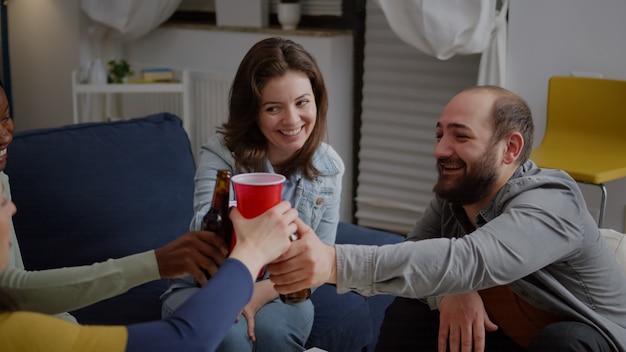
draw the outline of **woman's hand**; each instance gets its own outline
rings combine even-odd
[[[242,312],[243,315],[246,319],[248,327],[248,335],[252,342],[256,342],[255,331],[255,315],[264,305],[278,297],[278,293],[273,288],[273,283],[269,280],[263,280],[255,283],[254,292],[250,301],[244,308]]]
[[[229,215],[233,223],[236,236],[236,244],[230,256],[232,258],[238,259],[248,267],[252,276],[255,277],[259,271],[264,265],[278,257],[290,247],[290,235],[298,231],[295,222],[298,217],[298,211],[291,208],[290,202],[283,201],[257,217],[250,219],[245,219],[236,208],[232,208]]]

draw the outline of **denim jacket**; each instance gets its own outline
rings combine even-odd
[[[334,244],[339,217],[339,213],[342,178],[345,168],[341,159],[334,149],[328,144],[322,143],[313,156],[313,164],[321,174],[312,180],[297,175],[290,179],[296,183],[295,199],[291,199],[292,206],[298,210],[300,219],[312,228],[322,241],[328,244]],[[194,208],[195,213],[190,226],[190,230],[200,230],[202,218],[210,208],[216,176],[216,171],[220,169],[228,169],[235,176],[235,162],[233,154],[225,147],[222,135],[214,135],[201,148],[199,165],[195,177]],[[231,188],[231,200],[234,193]]]
[[[322,143],[313,155],[313,164],[320,174],[312,180],[296,175],[291,180],[296,184],[295,199],[289,199],[298,211],[300,219],[312,228],[323,242],[331,245],[335,243],[337,227],[339,220],[342,179],[345,167],[340,157],[330,145]],[[224,144],[223,137],[219,134],[211,137],[208,142],[201,147],[199,164],[195,174],[194,213],[190,226],[190,230],[200,230],[202,218],[210,208],[218,169],[229,169],[234,176],[235,172],[235,160],[232,154]],[[170,288],[163,294],[162,298],[167,297],[175,289],[195,286],[195,281],[190,275],[172,281]],[[234,199],[231,185],[231,200]]]
[[[479,290],[498,285],[506,285],[519,296],[538,308],[565,316],[574,321],[584,322],[596,328],[613,344],[613,350],[626,352],[626,276],[587,209],[581,192],[573,179],[563,171],[538,168],[531,160],[522,165],[476,218],[478,229],[468,231],[466,214],[442,198],[435,197],[404,242],[396,245],[376,247],[337,245],[337,288],[340,293],[353,290],[365,295],[385,293],[414,298],[426,298],[433,309],[437,308],[438,296]]]

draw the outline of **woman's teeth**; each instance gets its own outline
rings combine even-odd
[[[294,136],[298,134],[302,129],[302,127],[299,128],[294,130],[281,130],[280,132],[285,135],[288,136]]]

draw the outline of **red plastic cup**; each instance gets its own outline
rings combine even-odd
[[[282,198],[282,187],[286,179],[283,175],[270,173],[262,173],[245,173],[232,176],[231,179],[235,193],[235,198],[237,202],[237,207],[241,214],[246,218],[253,218],[263,213],[280,202]]]
[[[280,202],[282,198],[282,188],[283,184],[286,179],[283,175],[268,173],[243,173],[231,177],[231,181],[235,192],[236,205],[242,216],[248,219],[253,218],[263,213]],[[264,269],[261,269],[257,277],[258,280],[264,276]],[[236,235],[233,228],[234,242],[236,241]]]

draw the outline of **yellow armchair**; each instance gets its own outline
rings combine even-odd
[[[599,212],[598,225],[602,226],[606,204],[607,193],[605,183],[626,176],[626,81],[610,79],[578,77],[556,77],[550,77],[548,91],[546,132],[542,143],[531,155],[531,159],[540,167],[560,169],[565,171],[578,182],[593,184],[601,188],[602,196]]]

